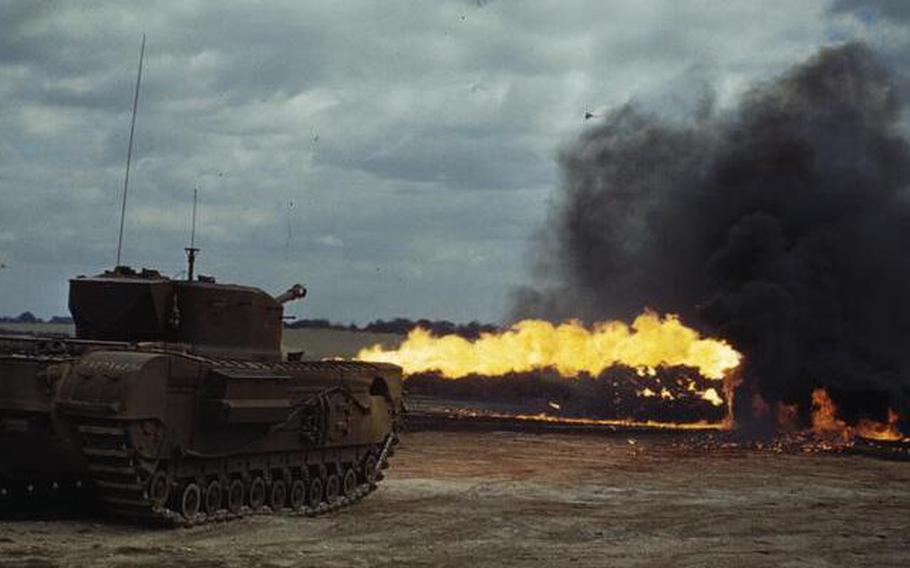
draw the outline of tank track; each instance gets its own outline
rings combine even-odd
[[[69,518],[72,512],[80,511],[82,515],[95,516],[100,512],[97,501],[92,499],[92,493],[87,484],[79,480],[41,481],[19,481],[0,477],[0,519],[40,519]],[[64,503],[68,506],[64,515],[60,505]]]
[[[217,458],[191,458],[182,463],[170,463],[171,473],[162,475],[161,463],[142,459],[129,444],[127,424],[115,421],[84,420],[75,424],[91,479],[71,483],[81,502],[103,505],[109,516],[124,522],[170,528],[190,527],[263,515],[304,516],[310,517],[329,513],[356,503],[376,489],[398,442],[397,432],[391,432],[383,442],[348,449],[366,457],[360,464],[342,464],[308,460],[302,467],[287,468],[284,477],[276,477],[256,469],[256,464],[269,463],[270,458],[280,461],[283,455],[235,455]],[[5,483],[0,477],[0,484],[8,493],[0,495],[0,512],[14,512],[21,507],[46,506],[48,501],[58,503],[70,501],[68,491],[40,491],[33,490],[39,485],[26,482]],[[229,486],[212,488],[213,481],[223,485],[218,479],[228,460],[245,471],[233,477]],[[231,496],[239,482],[242,487],[241,505]],[[332,451],[316,449],[311,454],[328,456]],[[283,483],[283,490],[275,488]]]

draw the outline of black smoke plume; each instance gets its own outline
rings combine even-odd
[[[730,111],[697,116],[685,124],[644,113],[629,105],[612,113],[563,152],[560,159],[565,182],[542,235],[540,277],[551,284],[517,292],[516,315],[554,318],[577,317],[592,320],[632,317],[645,307],[677,314],[706,332],[728,338],[746,357],[737,419],[749,415],[749,394],[759,393],[769,402],[799,403],[806,410],[812,388],[826,387],[849,421],[862,416],[883,419],[888,407],[910,412],[910,147],[898,128],[903,102],[891,73],[867,47],[853,44],[824,50],[772,82],[757,85]]]

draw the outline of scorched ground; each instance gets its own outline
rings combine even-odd
[[[415,432],[406,434],[386,484],[372,498],[337,514],[313,519],[262,517],[221,525],[176,531],[151,531],[89,519],[0,521],[0,566],[392,566],[529,566],[908,566],[910,562],[906,529],[910,511],[910,464],[844,455],[814,454],[793,455],[733,448],[700,449],[693,434],[546,435],[493,432]]]

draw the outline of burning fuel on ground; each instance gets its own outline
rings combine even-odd
[[[409,393],[449,401],[462,401],[465,406],[446,409],[455,417],[483,417],[573,425],[659,428],[663,429],[728,430],[735,427],[734,404],[741,355],[724,340],[704,338],[673,316],[662,317],[646,311],[629,326],[621,322],[600,322],[589,329],[575,320],[556,325],[540,320],[524,320],[502,333],[486,333],[472,340],[455,335],[436,336],[420,328],[413,330],[398,349],[385,349],[378,345],[359,352],[360,360],[394,362],[405,370]],[[864,418],[851,426],[837,416],[837,406],[823,388],[812,392],[810,426],[804,432],[798,421],[798,406],[779,404],[775,418],[781,432],[805,433],[837,443],[849,444],[856,436],[872,440],[897,441],[905,439],[897,426],[899,415],[891,409],[886,423]],[[766,402],[757,396],[752,405],[764,405],[764,409],[754,409],[753,416],[771,412]]]

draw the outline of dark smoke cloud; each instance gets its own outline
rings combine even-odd
[[[905,23],[910,22],[910,3],[900,0],[835,0],[831,6],[830,10],[834,13],[853,13],[874,12],[881,16],[892,20],[896,22]]]
[[[910,160],[910,148],[897,129],[903,103],[890,73],[867,47],[854,44],[825,50],[771,83],[756,86],[744,96],[737,108],[718,117],[700,115],[687,124],[668,121],[628,106],[615,111],[563,152],[560,159],[565,183],[544,233],[540,275],[552,285],[518,291],[516,315],[555,318],[580,317],[590,320],[633,316],[646,306],[664,312],[676,312],[708,332],[721,334],[746,354],[745,391],[760,392],[767,400],[806,403],[813,387],[827,387],[848,418],[883,415],[888,405],[910,411]]]

